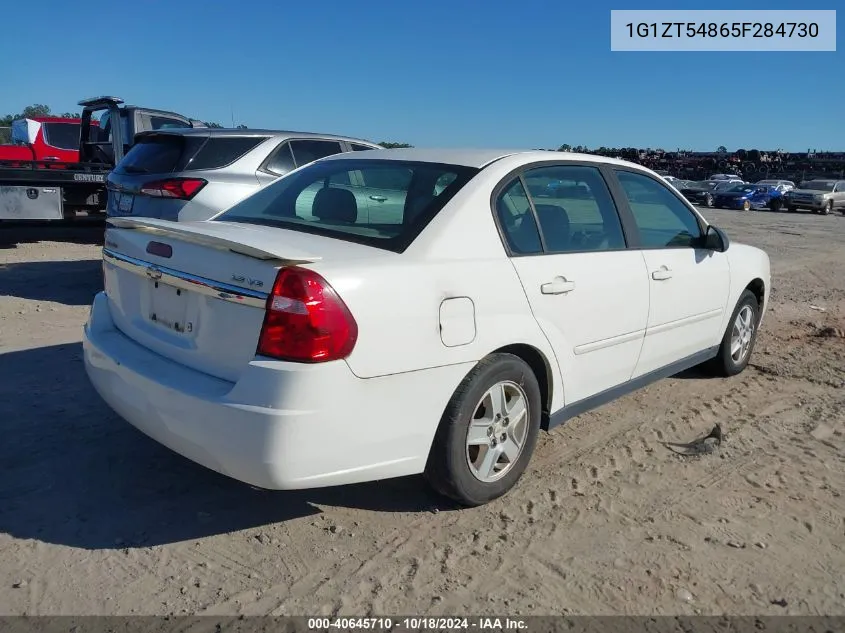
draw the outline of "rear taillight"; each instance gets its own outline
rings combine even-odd
[[[196,178],[174,178],[149,182],[143,185],[140,190],[140,194],[156,197],[190,200],[207,184],[207,180]]]
[[[356,343],[358,332],[357,324],[346,305],[327,281],[315,272],[297,267],[288,267],[279,271],[267,302],[266,313],[258,344],[257,354],[284,360],[312,363],[343,359],[351,353]]]

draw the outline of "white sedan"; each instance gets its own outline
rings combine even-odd
[[[517,482],[529,462],[539,432],[664,377],[704,363],[723,376],[738,374],[747,366],[770,292],[770,260],[762,250],[732,242],[654,172],[620,160],[568,153],[399,149],[340,154],[298,169],[208,221],[180,223],[147,219],[110,219],[103,248],[104,290],[96,296],[83,334],[86,371],[99,394],[120,415],[155,440],[201,465],[261,488],[292,489],[344,484],[422,473],[437,490],[467,505],[482,504],[505,493]]]

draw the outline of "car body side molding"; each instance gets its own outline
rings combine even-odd
[[[663,367],[591,396],[567,405],[551,414],[543,424],[543,428],[548,431],[582,414],[599,407],[660,380],[667,378],[682,372],[714,358],[717,354],[719,349],[718,345],[709,348]]]

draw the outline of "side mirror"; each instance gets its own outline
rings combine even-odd
[[[705,249],[717,252],[723,252],[727,251],[730,245],[730,240],[724,231],[713,225],[708,225],[704,240],[704,245]]]

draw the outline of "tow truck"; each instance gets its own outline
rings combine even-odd
[[[0,160],[0,221],[59,220],[75,218],[83,214],[89,216],[104,216],[107,199],[105,179],[110,170],[120,161],[131,146],[137,133],[167,128],[206,127],[203,123],[173,112],[128,105],[119,97],[103,96],[80,101],[78,105],[82,106],[78,163],[52,160]],[[95,112],[103,112],[98,123],[91,124]],[[24,144],[27,139],[17,139]]]

